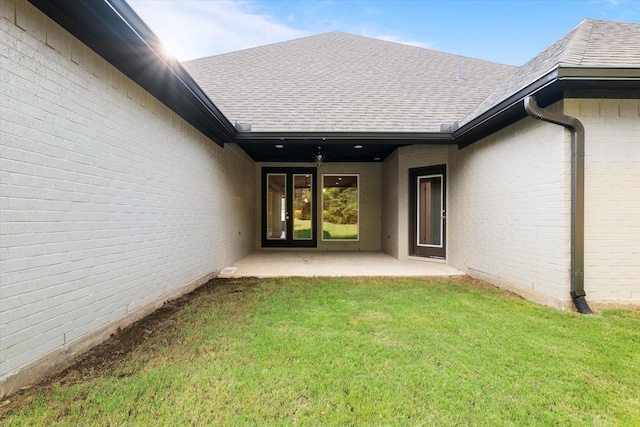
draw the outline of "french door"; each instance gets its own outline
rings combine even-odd
[[[425,257],[444,259],[446,254],[446,171],[445,165],[431,167],[410,169],[409,173],[411,198],[410,199],[410,255]]]
[[[317,247],[316,192],[316,168],[262,168],[262,247]]]

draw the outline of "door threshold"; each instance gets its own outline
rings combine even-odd
[[[425,257],[413,256],[408,256],[408,260],[413,261],[430,262],[437,263],[446,264],[446,259],[444,258]]]

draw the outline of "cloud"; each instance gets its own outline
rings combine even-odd
[[[355,33],[367,37],[374,38],[386,41],[429,49],[434,49],[435,43],[427,41],[419,41],[401,36],[401,35],[394,34],[390,31],[381,30],[377,25],[373,24],[361,25],[354,29]]]
[[[253,0],[248,1],[226,0],[209,1],[199,0],[128,0],[129,4],[142,19],[161,40],[167,52],[182,61],[220,54],[294,39],[328,31],[339,30],[388,41],[425,48],[434,48],[434,43],[416,40],[380,26],[377,22],[361,23],[358,17],[363,14],[338,13],[332,9],[333,3],[302,2],[288,8]]]
[[[197,1],[187,0],[178,2],[153,0],[129,0],[129,4],[134,10],[160,39],[167,51],[181,61],[219,54],[282,41],[303,37],[309,34],[278,22],[272,17],[257,11],[253,2],[242,2],[225,0],[217,1]]]
[[[428,49],[432,49],[434,44],[431,42],[424,42],[412,40],[405,39],[399,36],[391,35],[370,35],[367,37],[372,37],[378,39],[398,43]]]

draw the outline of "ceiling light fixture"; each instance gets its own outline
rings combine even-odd
[[[276,143],[275,148],[280,149],[284,148],[284,145],[280,144],[277,144]]]
[[[362,145],[358,144],[359,145],[355,145],[354,148],[355,149],[362,149],[363,147]]]
[[[322,164],[324,160],[324,156],[321,153],[321,146],[318,146],[317,149],[318,149],[318,153],[315,155],[314,156],[315,162],[317,167],[320,167]]]

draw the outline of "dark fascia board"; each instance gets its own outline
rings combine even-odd
[[[629,81],[634,81],[640,79],[640,68],[636,67],[588,67],[566,66],[562,66],[558,68],[558,80],[606,80]]]
[[[89,1],[67,0],[28,0],[35,6],[110,63],[219,145],[234,139],[236,134],[234,127],[204,93],[178,61],[168,57],[162,53],[160,41],[124,0],[97,0]]]
[[[273,143],[274,141],[293,142],[316,142],[322,144],[333,144],[350,143],[356,141],[365,141],[369,144],[395,144],[399,145],[422,144],[456,144],[451,132],[346,132],[238,132],[236,139],[237,142],[258,142]]]
[[[557,69],[554,69],[531,84],[505,99],[470,121],[466,123],[452,133],[458,143],[458,147],[461,149],[520,119],[527,115],[522,105],[522,101],[525,97],[542,89],[550,86],[557,81]],[[509,117],[512,119],[505,122],[504,117]]]
[[[400,146],[418,144],[456,144],[461,149],[527,116],[523,106],[523,99],[530,95],[536,95],[540,106],[546,107],[563,98],[567,88],[583,87],[587,89],[601,90],[611,88],[618,90],[625,88],[636,91],[640,82],[640,69],[633,67],[581,67],[559,66],[470,121],[453,132],[277,132],[239,132],[235,140],[239,142],[271,143],[278,140],[285,142],[316,142],[320,144],[346,144],[359,140],[366,141],[370,144],[388,144]]]
[[[545,107],[564,98],[566,90],[577,91],[581,89],[595,91],[615,91],[626,90],[634,94],[640,87],[640,67],[586,67],[564,66],[560,65],[539,79],[525,87],[462,126],[452,134],[458,144],[459,150],[527,116],[523,106],[523,99],[530,95],[535,95],[539,100],[539,106]]]

